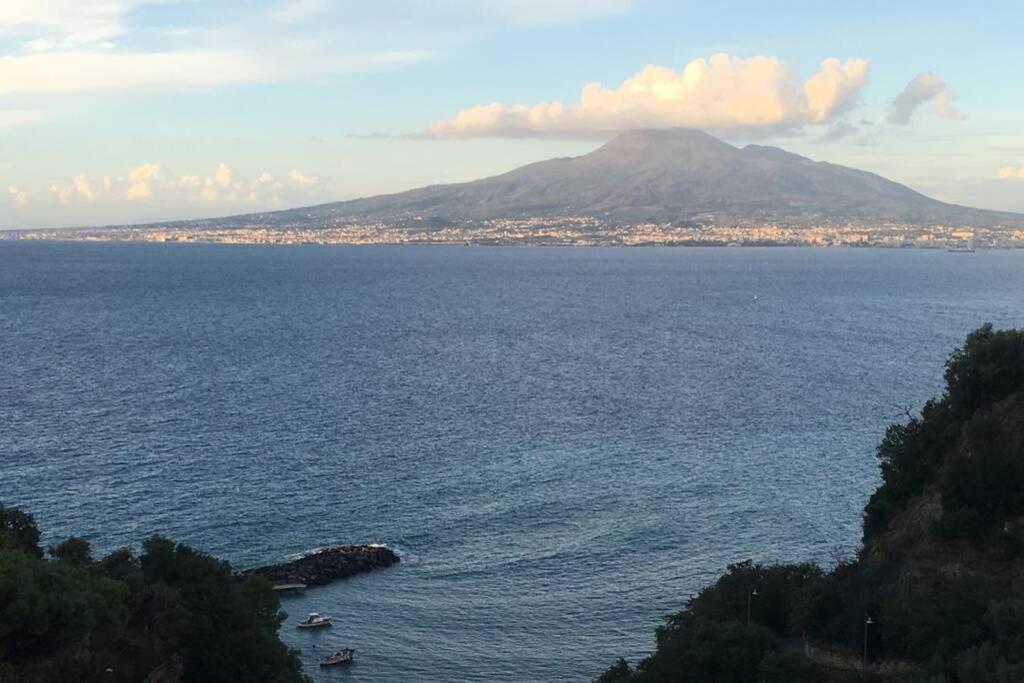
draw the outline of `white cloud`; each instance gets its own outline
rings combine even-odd
[[[161,179],[161,167],[159,164],[147,163],[130,170],[128,174],[128,178],[130,185],[123,195],[126,200],[140,200],[149,198],[152,194],[152,183]]]
[[[836,116],[849,110],[859,103],[860,92],[867,84],[870,66],[866,60],[852,60],[842,63],[837,59],[831,58],[823,61],[819,69],[804,85],[804,92],[808,108],[812,117],[811,124],[829,123],[835,120]]]
[[[274,79],[281,74],[252,54],[222,51],[181,51],[162,53],[118,53],[68,52],[35,54],[11,57],[0,57],[0,95],[14,93],[52,93],[99,90],[131,90],[150,87],[179,89]]]
[[[242,2],[223,2],[187,0],[0,0],[0,98],[17,94],[27,104],[32,96],[44,98],[48,109],[60,111],[62,103],[51,94],[91,92],[111,93],[149,89],[166,92],[240,84],[328,78],[335,75],[386,70],[429,59],[438,53],[508,28],[557,24],[623,12],[637,0],[435,0],[429,3],[394,0],[360,3],[349,0],[257,0]],[[40,121],[45,117],[39,112],[0,110],[0,128]],[[167,5],[155,17],[143,10],[157,4]]]
[[[26,192],[18,187],[12,185],[7,188],[7,192],[10,196],[15,206],[21,207],[26,205],[28,201],[28,196]]]
[[[130,200],[137,200],[149,198],[152,194],[150,183],[143,181],[132,184],[127,190],[124,195],[124,198]]]
[[[166,0],[4,0],[0,5],[0,28],[13,29],[32,32],[36,37],[26,43],[27,48],[34,50],[65,49],[104,43],[125,33],[124,19],[134,9],[143,5],[170,1]]]
[[[213,180],[216,185],[222,188],[226,188],[232,185],[232,171],[226,163],[221,162],[215,172]]]
[[[307,186],[312,185],[318,182],[318,177],[306,173],[298,169],[292,168],[289,174],[289,178],[296,183]]]
[[[695,59],[678,72],[663,66],[649,65],[613,90],[594,82],[583,87],[578,104],[551,103],[507,105],[499,102],[467,108],[450,119],[429,125],[426,134],[432,137],[531,136],[566,136],[600,134],[631,128],[684,126],[712,129],[792,129],[811,124],[829,124],[858,104],[860,94],[869,79],[868,61],[827,59],[813,76],[802,84],[792,66],[774,57],[739,58],[717,53],[709,59]]]
[[[1024,180],[1024,165],[1019,167],[1013,166],[1005,166],[1000,169],[998,175],[1001,180]]]
[[[0,94],[135,90],[139,88],[181,89],[229,84],[304,79],[390,69],[433,57],[437,50],[510,26],[559,23],[624,10],[635,0],[513,0],[497,3],[486,0],[439,0],[429,3],[411,3],[406,0],[380,0],[372,5],[338,0],[269,0],[217,3],[206,0],[212,11],[192,12],[188,0],[0,0],[0,34],[6,39],[0,49]],[[146,5],[168,4],[157,26],[141,12]],[[0,114],[0,125],[11,115]]]
[[[145,163],[130,169],[124,175],[93,178],[80,174],[66,182],[50,184],[49,191],[36,196],[45,197],[33,202],[26,190],[19,185],[6,188],[9,197],[17,206],[38,205],[48,202],[62,206],[113,206],[121,204],[164,206],[171,208],[205,205],[213,205],[208,211],[231,210],[240,211],[279,207],[332,198],[324,195],[330,191],[318,176],[293,168],[281,181],[268,171],[263,172],[250,181],[241,177],[226,163],[221,162],[209,175],[171,173],[161,164]]]
[[[87,202],[92,202],[95,198],[95,194],[88,179],[84,175],[79,175],[74,178],[72,182],[72,186],[80,197]]]
[[[265,171],[256,179],[249,184],[248,200],[252,202],[273,201],[279,192],[285,187],[284,183],[275,179],[272,173]]]
[[[59,204],[64,205],[68,205],[77,202],[91,203],[95,200],[96,195],[90,182],[84,175],[77,175],[69,183],[61,185],[59,184],[52,184],[49,189],[50,192]],[[27,194],[21,203],[22,207],[28,203]]]
[[[302,51],[289,54],[275,54],[251,51],[210,49],[144,53],[79,51],[46,53],[0,57],[0,96],[15,93],[61,93],[91,91],[120,91],[144,89],[179,90],[233,84],[280,81],[291,77],[343,73],[354,73],[390,68],[426,58],[426,53],[403,51],[362,53],[351,57],[325,58],[313,64],[306,63],[312,57]]]
[[[129,171],[129,178],[134,181],[145,181],[160,178],[161,168],[160,164],[147,163],[134,168]]]
[[[966,117],[951,104],[957,98],[948,88],[942,78],[936,74],[930,72],[919,74],[908,83],[903,90],[891,103],[887,119],[890,124],[905,125],[909,123],[920,106],[930,101],[934,112],[940,117],[948,119],[962,119]]]
[[[168,9],[190,25],[177,28],[172,40],[165,35],[167,29],[137,21],[132,13],[147,4],[186,4],[178,0],[0,0],[0,36],[7,39],[0,47],[0,95],[133,91],[149,88],[166,91],[327,76],[392,68],[430,57],[430,50],[379,49],[378,44],[356,45],[351,40],[328,40],[330,32],[351,31],[343,22],[334,28],[307,21],[289,28],[283,36],[264,15],[266,3],[226,3],[214,14],[193,16],[183,10]],[[0,126],[21,124],[39,118],[38,112],[0,112]],[[205,16],[216,16],[217,24],[213,24]]]

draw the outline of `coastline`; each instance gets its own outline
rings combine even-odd
[[[764,249],[787,248],[816,249],[866,249],[970,252],[956,248],[956,243],[868,242],[828,244],[809,241],[750,240],[735,242],[708,240],[682,240],[629,242],[612,240],[554,240],[548,241],[527,239],[505,240],[421,240],[417,239],[365,241],[326,240],[244,239],[223,239],[196,237],[185,239],[154,239],[115,235],[82,237],[38,233],[45,231],[13,231],[0,232],[0,242],[92,243],[105,244],[149,244],[174,245],[178,244],[252,246],[339,246],[372,247],[376,246],[401,247],[411,246],[430,247],[472,247],[621,248],[679,248],[694,249],[717,248],[753,248]],[[978,244],[975,251],[1009,251],[1024,249],[1024,239],[997,244]]]

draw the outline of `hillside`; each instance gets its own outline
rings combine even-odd
[[[754,145],[738,148],[695,129],[628,130],[589,154],[534,163],[497,176],[465,183],[431,186],[405,192],[276,212],[234,217],[235,223],[259,225],[334,225],[347,221],[430,219],[443,226],[451,222],[499,218],[591,215],[630,220],[682,221],[705,215],[726,221],[778,220],[793,221],[887,221],[925,224],[1024,225],[1023,215],[985,211],[942,203],[875,174],[809,159],[777,148]],[[233,219],[185,223],[192,226],[223,225]]]
[[[633,668],[622,660],[602,676],[601,683],[628,683],[680,680],[738,683],[859,680],[866,672],[872,680],[938,683],[1006,683],[1024,680],[1024,331],[995,332],[988,325],[972,333],[947,363],[945,394],[927,403],[920,415],[889,427],[878,450],[883,482],[864,510],[864,543],[856,558],[841,561],[827,571],[810,564],[765,567],[747,562],[731,566],[728,573],[693,599],[658,630],[656,652]],[[751,623],[743,619],[750,604]]]

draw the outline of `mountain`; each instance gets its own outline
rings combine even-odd
[[[538,162],[495,176],[465,183],[431,186],[399,193],[235,218],[251,224],[288,225],[330,225],[345,221],[426,219],[440,226],[450,222],[498,218],[591,215],[627,220],[679,221],[701,216],[730,221],[772,220],[811,221],[887,221],[925,224],[1024,225],[1024,215],[994,212],[942,203],[878,175],[796,155],[774,147],[751,145],[739,148],[695,129],[625,131],[589,155]]]

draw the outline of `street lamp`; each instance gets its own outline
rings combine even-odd
[[[755,587],[748,595],[747,614],[747,625],[749,626],[751,623],[751,609],[752,597],[760,595]]]
[[[868,615],[866,615],[864,626],[864,652],[863,669],[865,676],[867,675],[868,659],[868,626],[872,625],[876,622]]]

